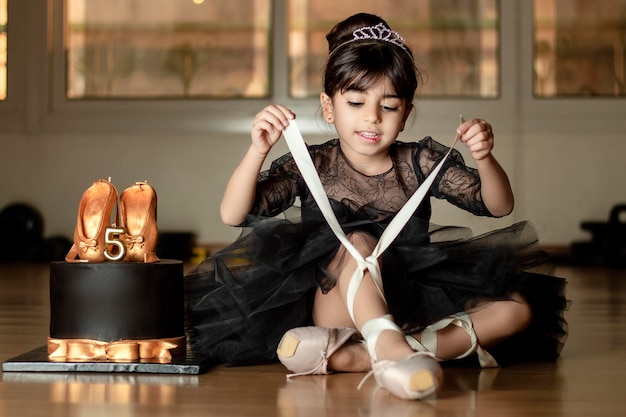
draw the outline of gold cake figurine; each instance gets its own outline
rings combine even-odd
[[[157,219],[157,196],[154,188],[145,181],[137,182],[124,190],[119,199],[116,187],[111,183],[110,180],[99,179],[83,193],[79,206],[73,244],[65,258],[66,262],[92,262],[119,261],[152,263],[159,261],[155,251],[158,236]]]

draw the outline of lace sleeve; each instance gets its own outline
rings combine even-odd
[[[250,212],[251,215],[272,217],[281,213],[293,205],[299,193],[301,178],[295,162],[290,154],[286,154],[272,162],[269,170],[261,172],[258,180],[255,201],[253,207]]]
[[[431,187],[431,192],[434,197],[445,200],[458,207],[479,216],[493,216],[486,207],[482,199],[480,178],[476,169],[465,166],[463,156],[454,148]],[[414,159],[415,166],[420,168],[416,172],[421,183],[443,157],[449,148],[428,137],[420,141]]]

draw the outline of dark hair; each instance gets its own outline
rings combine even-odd
[[[380,17],[365,13],[360,13],[352,16],[334,26],[326,36],[329,46],[329,55],[324,74],[324,92],[331,97],[338,91],[342,92],[351,89],[366,89],[384,78],[388,79],[399,97],[405,99],[407,103],[411,103],[421,78],[420,73],[414,62],[412,53],[408,46],[402,47],[386,41],[368,39],[352,41],[354,31],[360,28],[374,26],[382,23],[385,27],[391,30],[386,22]]]

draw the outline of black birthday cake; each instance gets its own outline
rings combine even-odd
[[[89,360],[93,359],[124,360],[166,359],[185,353],[183,295],[183,270],[181,261],[161,260],[154,263],[82,263],[52,262],[50,272],[50,338],[48,344],[49,357],[53,360]]]
[[[174,356],[185,354],[183,274],[183,262],[176,260],[160,260],[154,251],[157,237],[156,214],[156,192],[145,182],[139,182],[126,189],[120,197],[118,212],[117,191],[109,181],[98,180],[84,193],[80,203],[73,245],[64,262],[52,262],[50,272],[50,334],[48,342],[48,358],[53,361],[169,361]]]

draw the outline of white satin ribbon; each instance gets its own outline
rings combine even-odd
[[[357,267],[350,281],[347,294],[348,303],[348,310],[351,317],[355,322],[353,307],[356,294],[364,276],[364,272],[368,270],[384,301],[385,300],[381,273],[377,258],[389,247],[423,200],[448,156],[459,139],[459,134],[455,137],[454,141],[445,156],[419,187],[395,216],[383,232],[371,255],[364,258],[345,235],[334,213],[304,141],[295,121],[293,119],[283,133],[285,139],[294,159],[322,214],[336,236],[357,262]]]

